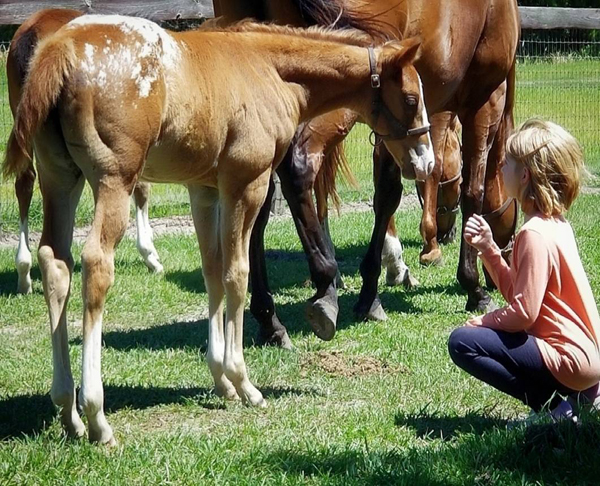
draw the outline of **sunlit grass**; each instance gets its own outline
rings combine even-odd
[[[417,264],[420,245],[418,210],[401,211],[396,219],[405,245],[405,259],[422,285],[411,291],[379,285],[380,295],[388,314],[387,322],[363,323],[355,321],[351,311],[361,286],[357,267],[366,248],[373,220],[370,212],[332,217],[331,228],[346,289],[340,292],[339,330],[333,342],[323,342],[313,336],[304,318],[304,303],[313,293],[304,283],[310,275],[291,220],[274,221],[267,229],[268,269],[279,316],[288,328],[296,350],[291,352],[253,347],[256,325],[247,312],[245,331],[246,359],[251,378],[264,392],[270,406],[264,411],[222,402],[211,394],[212,383],[204,358],[207,338],[206,301],[196,240],[191,235],[159,237],[156,243],[166,269],[163,276],[148,274],[131,239],[124,240],[116,253],[116,281],[109,293],[104,322],[103,368],[107,414],[121,445],[111,451],[82,442],[64,441],[49,398],[52,361],[46,309],[36,266],[33,295],[15,296],[16,281],[12,249],[0,251],[0,484],[317,484],[352,485],[375,484],[437,485],[492,484],[594,484],[600,473],[597,459],[600,424],[597,417],[584,417],[581,428],[568,427],[506,430],[506,421],[527,412],[524,406],[459,371],[451,362],[445,346],[449,332],[469,316],[464,312],[465,296],[455,282],[458,243],[445,247],[445,265],[423,269]],[[569,214],[596,299],[600,297],[600,215],[597,196],[583,195]],[[73,373],[79,384],[81,356],[81,276],[77,264],[69,309],[69,327]],[[372,359],[376,369],[344,375],[359,360]],[[319,360],[336,357],[338,368],[325,368]],[[80,247],[75,247],[75,260],[79,263]]]

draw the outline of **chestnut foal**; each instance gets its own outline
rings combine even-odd
[[[320,28],[300,29],[244,23],[223,30],[210,27],[183,33],[168,32],[149,21],[127,17],[90,15],[75,19],[40,44],[33,57],[8,145],[4,172],[17,175],[28,168],[28,147],[35,142],[44,206],[44,227],[38,253],[52,332],[54,370],[51,398],[60,407],[64,427],[70,435],[81,436],[85,429],[76,409],[73,377],[69,361],[66,312],[73,262],[70,250],[75,210],[85,179],[91,185],[95,200],[94,220],[82,253],[83,305],[83,348],[80,404],[88,420],[90,441],[112,444],[116,440],[105,417],[100,358],[103,308],[108,290],[114,279],[114,252],[126,228],[130,195],[138,179],[154,182],[173,182],[187,185],[203,263],[203,271],[209,302],[209,341],[207,359],[218,395],[263,407],[266,401],[248,378],[243,353],[243,315],[248,279],[248,249],[251,229],[267,193],[271,174],[283,157],[300,123],[342,106],[353,110],[378,133],[390,134],[385,144],[399,165],[411,166],[419,180],[425,180],[433,168],[434,159],[419,75],[412,64],[421,45],[414,39],[390,42],[372,49],[369,39],[357,31],[336,32]],[[380,116],[373,117],[372,102],[375,98],[381,106]],[[223,296],[227,305],[223,320]],[[416,103],[406,104],[407,96]]]

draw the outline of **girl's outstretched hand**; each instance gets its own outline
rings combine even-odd
[[[468,243],[479,251],[484,252],[489,249],[495,244],[490,226],[482,216],[475,214],[470,217],[465,226],[464,237],[467,243]]]

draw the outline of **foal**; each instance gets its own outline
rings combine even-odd
[[[35,134],[37,151],[54,154],[38,167],[44,203],[44,223],[39,256],[52,333],[54,368],[51,400],[62,409],[62,422],[69,435],[82,436],[85,428],[76,410],[74,385],[69,362],[66,312],[73,261],[70,249],[75,208],[85,179],[91,184],[96,204],[93,224],[82,253],[83,321],[83,348],[80,404],[88,420],[90,441],[113,443],[115,438],[103,412],[104,398],[100,367],[102,315],[107,292],[114,279],[114,252],[127,223],[128,199],[138,179],[155,182],[174,182],[187,185],[203,263],[203,271],[209,302],[209,339],[207,359],[218,395],[257,406],[266,405],[262,395],[248,379],[242,350],[243,316],[248,277],[248,249],[251,229],[266,195],[272,171],[282,159],[300,123],[332,109],[347,107],[356,111],[379,133],[392,134],[386,144],[398,163],[413,165],[418,179],[425,179],[433,168],[433,155],[421,93],[420,79],[412,64],[420,44],[413,38],[368,50],[362,32],[333,32],[318,28],[307,30],[243,23],[226,30],[206,29],[182,33],[167,32],[150,21],[118,16],[86,16],[77,18],[39,45],[34,56],[7,150],[6,172],[16,174],[25,169],[22,156]],[[381,115],[374,119],[371,112],[372,99],[380,100]],[[405,103],[408,95],[418,103]],[[227,297],[223,322],[223,296]]]

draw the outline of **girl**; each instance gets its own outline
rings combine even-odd
[[[525,216],[524,223],[515,240],[511,268],[502,258],[498,246],[494,243],[489,225],[481,216],[475,215],[466,222],[464,238],[476,250],[508,305],[485,315],[471,318],[464,326],[452,332],[448,344],[451,357],[458,366],[477,378],[522,401],[537,413],[547,404],[554,420],[574,417],[570,403],[562,399],[558,394],[576,397],[580,391],[592,403],[599,398],[598,385],[600,378],[600,318],[588,280],[581,263],[572,229],[563,216],[578,195],[584,171],[581,148],[572,135],[554,123],[533,119],[524,123],[507,141],[507,157],[502,169],[507,196],[518,198]]]

